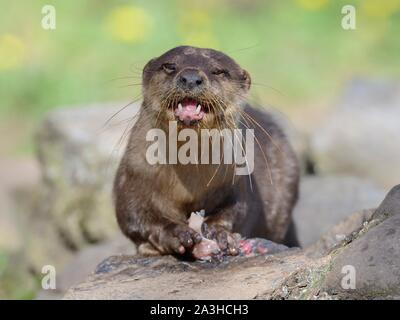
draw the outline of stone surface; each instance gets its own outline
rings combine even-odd
[[[308,258],[301,254],[291,251],[273,256],[261,256],[250,258],[239,257],[230,259],[226,262],[217,264],[196,262],[188,262],[180,261],[171,256],[157,257],[117,256],[111,257],[100,264],[93,275],[85,282],[69,290],[64,299],[209,299],[213,300],[224,299],[253,299],[261,295],[267,294],[280,286],[283,279],[309,262]]]
[[[400,128],[399,124],[400,114],[400,82],[374,80],[354,80],[347,86],[338,106],[328,118],[314,133],[311,140],[311,147],[317,172],[324,174],[353,174],[371,179],[389,188],[396,184],[400,181],[400,168],[398,164],[400,157],[400,141],[396,137],[400,137]]]
[[[305,252],[308,256],[315,257],[321,257],[328,254],[328,253],[346,239],[350,237],[354,232],[359,230],[363,226],[365,222],[369,221],[375,210],[371,209],[367,209],[355,212],[336,225],[332,227],[329,231],[322,235],[320,239],[306,248],[305,247]]]
[[[300,163],[300,167],[302,174],[307,174],[309,164],[311,160],[310,157],[310,144],[308,135],[303,132],[294,126],[294,125],[287,116],[275,109],[271,110],[265,109],[270,112],[276,122],[280,125],[294,150]]]
[[[22,237],[23,233],[21,229],[19,218],[16,212],[16,204],[15,193],[32,188],[37,185],[40,177],[39,167],[35,159],[27,158],[12,159],[8,158],[0,158],[0,251],[10,252],[8,253],[16,252],[21,249],[23,242]]]
[[[71,286],[76,285],[85,280],[102,260],[107,256],[121,254],[128,254],[132,255],[136,254],[136,248],[133,243],[122,235],[119,234],[113,238],[97,244],[90,245],[84,248],[71,258],[62,268],[57,274],[56,282],[57,284],[56,290],[41,290],[35,298],[39,300],[50,299],[58,299],[62,298]]]
[[[115,169],[124,147],[124,130],[135,121],[134,115],[137,111],[137,105],[130,105],[114,116],[126,103],[116,103],[111,105],[97,105],[57,110],[49,114],[37,133],[37,138],[39,161],[35,159],[16,159],[0,158],[0,298],[32,298],[40,284],[41,270],[44,265],[53,265],[59,273],[73,261],[79,258],[85,261],[75,272],[60,273],[60,289],[61,294],[76,280],[87,275],[83,265],[93,268],[103,257],[119,251],[101,249],[104,245],[99,245],[97,261],[91,262],[93,244],[111,239],[120,234],[117,227],[111,202],[111,187]],[[78,252],[82,250],[86,251],[86,256],[82,258]]]
[[[370,230],[364,235],[346,247],[334,260],[331,271],[328,274],[322,288],[331,295],[336,295],[341,298],[374,299],[382,299],[390,297],[400,297],[400,245],[400,215],[388,219]],[[346,272],[345,266],[350,266],[354,269],[355,285],[354,289],[350,288],[343,288],[341,284]]]
[[[400,298],[400,248],[398,244],[400,240],[400,185],[391,191],[374,214],[373,210],[363,211],[350,217],[335,227],[321,240],[326,246],[325,256],[317,256],[298,249],[291,249],[275,254],[260,255],[253,257],[230,257],[219,263],[182,261],[171,256],[155,257],[128,256],[124,255],[113,256],[103,261],[88,279],[68,291],[64,298],[69,299],[248,299],[385,299]],[[347,272],[343,273],[343,267],[351,265],[355,271],[355,289],[349,289],[342,285]],[[346,236],[332,242],[326,239],[342,232]]]
[[[365,299],[377,299],[400,298],[400,201],[400,186],[397,186],[390,192],[366,226],[355,236],[347,246],[336,254],[330,269],[322,286],[322,290],[326,291],[331,295],[335,295],[342,299],[344,298]],[[351,266],[355,272],[355,284],[354,288],[343,288],[341,284],[344,274],[342,271],[344,266]],[[384,216],[379,213],[385,212]]]
[[[134,124],[138,105],[134,104],[126,106],[124,103],[110,105],[90,106],[82,108],[71,108],[58,110],[50,114],[44,122],[37,135],[38,151],[43,176],[42,201],[41,211],[45,212],[53,221],[53,225],[62,236],[68,247],[76,249],[87,244],[106,239],[114,235],[117,230],[111,198],[112,183],[117,165],[123,151],[129,129]]]
[[[35,159],[27,157],[10,158],[2,156],[0,159],[0,300],[5,299],[28,299],[33,297],[36,286],[36,280],[32,276],[32,271],[29,266],[25,252],[27,244],[27,239],[25,213],[21,214],[20,210],[21,204],[26,202],[21,199],[22,194],[26,194],[36,188],[40,178],[39,167]]]
[[[17,223],[16,218],[12,213],[14,212],[13,203],[9,201],[8,196],[4,191],[5,190],[0,190],[0,201],[1,205],[0,212],[0,251],[8,251],[15,252],[21,247],[22,243],[22,236]]]
[[[398,186],[393,187],[382,202],[375,212],[374,211],[373,218],[376,219],[382,220],[387,217],[395,215],[400,214],[400,185],[396,185]]]
[[[323,235],[327,233],[329,229],[343,220],[353,213],[363,209],[376,208],[383,199],[385,195],[384,190],[367,180],[349,176],[306,176],[301,179],[299,200],[295,208],[293,215],[297,229],[299,241],[303,248],[307,247],[316,241]]]

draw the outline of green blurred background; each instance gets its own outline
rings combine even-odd
[[[293,113],[322,104],[333,96],[346,80],[354,76],[371,74],[389,77],[399,70],[400,35],[400,0],[277,0],[169,1],[162,0],[142,1],[101,1],[97,0],[21,1],[0,0],[0,128],[0,153],[8,155],[19,155],[32,152],[32,132],[48,110],[61,106],[138,98],[141,69],[149,59],[176,45],[185,44],[217,48],[229,54],[251,73],[254,83],[251,96],[259,101]],[[357,7],[357,30],[346,31],[341,26],[341,7],[347,3]],[[41,26],[41,8],[47,4],[55,5],[57,22],[56,30],[44,30]]]
[[[3,159],[34,158],[34,133],[40,122],[49,111],[56,108],[100,102],[140,99],[141,69],[148,60],[175,46],[184,44],[219,49],[236,59],[252,76],[251,100],[278,108],[303,127],[318,120],[318,112],[324,112],[346,82],[355,77],[377,77],[390,78],[398,76],[400,68],[400,0],[222,0],[218,1],[206,0],[197,1],[173,0],[110,1],[92,0],[38,0],[22,1],[0,0],[0,164]],[[10,279],[8,287],[0,288],[0,297],[33,298],[35,293],[26,287],[25,279]],[[357,8],[357,29],[345,31],[342,27],[342,7],[349,4]],[[49,4],[56,8],[56,30],[44,30],[41,25],[43,6]],[[0,277],[7,278],[6,267],[9,263],[7,255],[0,251]]]

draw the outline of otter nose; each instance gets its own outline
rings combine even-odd
[[[202,76],[199,72],[199,71],[193,69],[189,69],[181,72],[179,76],[178,82],[179,86],[183,89],[191,90],[195,88],[199,87],[203,84],[204,80]]]

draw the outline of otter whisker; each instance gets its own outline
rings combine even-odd
[[[246,164],[248,173],[249,180],[250,186],[251,191],[253,191],[252,181],[251,176],[251,174],[249,170],[249,165],[246,152],[245,151],[242,144],[243,140],[241,142],[237,135],[235,130],[233,130],[235,137],[240,145],[241,149],[244,154]]]
[[[220,107],[221,111],[222,109],[218,103],[218,101],[214,98],[216,97],[210,97],[211,99],[211,104],[210,104],[212,107],[214,112],[218,130],[220,130],[222,129],[221,124],[220,118],[218,117],[216,111],[215,113],[215,109],[218,107]]]
[[[104,129],[109,123],[112,119],[125,109],[131,105],[136,102],[141,98],[141,93],[139,96],[124,106],[116,112],[108,119],[106,121],[101,128]]]
[[[254,137],[259,148],[262,153],[263,157],[264,158],[271,183],[272,185],[273,183],[272,174],[270,168],[268,160],[265,154],[257,137],[252,132],[253,137]],[[235,108],[240,112],[242,119],[247,122],[246,118],[242,115],[242,112],[245,112],[239,108]],[[235,123],[235,121],[232,114],[230,112],[230,118],[231,118],[233,123]],[[247,125],[246,125],[238,119],[243,125],[249,129],[251,128]]]
[[[215,171],[211,178],[206,185],[206,187],[209,187],[210,184],[214,178],[218,171],[221,165],[222,161],[222,156],[223,158],[222,153],[220,159],[220,160],[216,170]]]
[[[118,86],[118,88],[125,88],[129,87],[142,86],[142,83],[134,83],[130,84]]]
[[[124,77],[119,77],[113,78],[109,80],[105,81],[107,83],[119,80],[132,79],[142,80],[141,79],[141,77],[139,76],[122,76]]]
[[[233,161],[233,164],[234,168],[232,174],[232,184],[233,186],[235,182],[235,178],[236,166],[236,161]],[[236,124],[235,124],[231,127],[232,131],[236,134],[234,130],[235,128],[236,130]],[[225,111],[229,113],[230,113],[230,116],[233,120],[233,116],[230,111]],[[234,147],[233,143],[231,141],[232,150],[235,150]],[[250,179],[251,189],[252,187],[251,181]],[[246,162],[247,164],[247,160],[246,158]],[[234,123],[234,121],[232,122]],[[242,148],[242,145],[241,146]]]
[[[273,186],[273,180],[271,171],[270,167],[269,162],[265,153],[258,139],[252,131],[250,131],[252,134],[263,156],[266,166],[269,176],[270,181]],[[241,121],[240,120],[238,121],[246,127],[246,128],[250,129],[248,126]]]
[[[281,152],[283,152],[282,151],[279,145],[275,142],[270,133],[253,118],[246,112],[243,110],[241,110],[243,115],[249,119],[247,120],[249,120],[256,125],[268,136],[275,147]]]
[[[282,92],[278,89],[271,86],[267,84],[258,82],[253,82],[252,80],[251,85],[254,86],[259,86],[265,88],[270,89],[275,92],[281,95],[282,96],[288,96]],[[230,80],[233,84],[234,83],[241,85],[243,84],[243,80],[236,80],[232,79]]]
[[[159,117],[162,111],[163,111],[162,108],[168,109],[169,108],[173,108],[173,103],[171,103],[175,101],[175,95],[176,95],[173,89],[172,87],[170,90],[168,90],[163,101],[165,101],[164,102],[157,115],[155,123],[155,126],[158,126]]]
[[[279,145],[277,144],[276,143],[269,132],[262,126],[252,117],[244,110],[241,108],[234,106],[233,106],[235,109],[250,121],[262,130],[262,131],[270,140],[277,149],[281,152],[283,152],[282,151]]]

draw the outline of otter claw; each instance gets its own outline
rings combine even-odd
[[[189,227],[197,232],[200,237],[200,241],[193,246],[192,254],[195,258],[203,260],[210,260],[212,256],[219,255],[222,251],[229,255],[235,255],[239,254],[238,242],[235,234],[231,234],[222,227],[215,226],[204,223],[204,209],[200,212],[193,212],[188,221]]]

